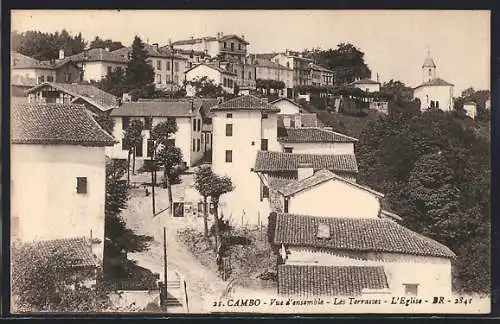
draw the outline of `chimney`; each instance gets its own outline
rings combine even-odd
[[[110,50],[110,48],[109,47],[105,47],[105,51],[109,52]]]
[[[151,44],[154,46],[155,50],[159,52],[159,45],[160,44],[156,43]]]
[[[59,52],[59,59],[61,60],[65,58],[65,53],[64,49],[60,49]]]
[[[127,102],[131,101],[131,98],[129,94],[127,93],[123,93],[122,98],[121,102],[122,101],[123,102]]]
[[[191,40],[194,40],[194,36],[191,36]]]
[[[297,167],[298,181],[302,180],[311,176],[314,174],[314,170],[312,164],[313,163],[299,163]]]
[[[379,82],[379,74],[378,73],[376,74],[377,82]]]

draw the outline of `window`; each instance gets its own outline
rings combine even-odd
[[[122,129],[124,130],[128,128],[130,122],[130,118],[128,117],[122,117]]]
[[[269,198],[269,189],[268,187],[264,185],[262,189],[263,189],[263,198]]]
[[[195,152],[196,146],[196,141],[194,138],[192,141],[192,151]]]
[[[242,50],[242,45],[240,42],[238,45],[238,49],[241,50]]]
[[[199,152],[201,148],[200,141],[200,139],[197,139],[197,152]]]
[[[175,123],[176,122],[176,118],[174,117],[167,117],[167,122],[171,123]]]
[[[71,77],[70,73],[65,73],[65,81],[68,82],[69,82]],[[82,75],[83,77],[83,74]]]
[[[227,44],[228,43],[224,42],[224,48],[227,48]]]
[[[154,147],[154,141],[150,139],[148,139],[147,142],[147,156],[150,157],[153,155]]]
[[[267,151],[268,149],[268,139],[261,139],[261,151]]]
[[[293,148],[289,147],[285,147],[284,150],[285,153],[293,153]]]
[[[170,79],[170,75],[166,75],[166,81],[167,83],[171,81]]]
[[[210,134],[206,133],[205,136],[205,141],[207,145],[210,143]]]
[[[227,163],[231,163],[232,161],[232,150],[226,150],[225,153],[225,162]]]
[[[141,141],[143,140],[139,141],[135,147],[135,156],[138,157],[142,157],[143,155],[143,141]]]
[[[157,62],[157,70],[161,70],[161,62],[159,59]]]
[[[152,118],[150,115],[149,117],[145,117],[144,128],[147,130],[151,130],[152,128]]]
[[[113,67],[109,66],[107,68],[107,73],[108,75],[111,74],[112,70],[112,68]]]
[[[177,74],[175,75],[174,76],[174,82],[177,83],[178,83],[179,78]]]
[[[250,70],[248,73],[248,79],[251,80],[252,78],[252,74]]]
[[[156,82],[157,84],[161,84],[161,74],[156,74]]]
[[[196,119],[193,119],[193,131],[196,131]]]
[[[233,136],[233,125],[231,124],[226,124],[226,136]]]
[[[232,116],[232,113],[227,113],[226,116],[226,118],[232,118],[233,114]]]
[[[228,87],[231,88],[233,87],[233,80],[232,79],[228,79]]]
[[[416,296],[417,294],[418,288],[418,284],[403,284],[405,287],[405,294],[407,295],[411,295]]]
[[[121,145],[122,143],[122,149],[123,151],[127,151],[129,150],[129,146],[128,146],[126,141],[125,140],[125,136],[122,140]]]
[[[234,49],[234,43],[231,42],[230,44],[232,52]]]
[[[264,113],[262,115],[262,119],[267,119],[268,118],[268,114]]]
[[[289,207],[289,200],[285,198],[284,203],[284,213],[288,213]]]
[[[54,80],[53,76],[47,76],[47,81],[49,82],[53,82]]]
[[[244,70],[242,70],[241,73],[241,78],[244,79]]]
[[[227,87],[227,79],[225,78],[223,78],[223,86],[226,87]]]
[[[169,71],[171,70],[171,67],[170,62],[166,62],[166,70]]]
[[[201,132],[201,119],[199,119],[197,120],[198,128],[197,126],[199,132],[200,130]]]
[[[87,177],[77,177],[77,193],[80,194],[86,194],[87,192]]]
[[[175,71],[176,72],[180,71],[179,70],[179,62],[176,62],[174,63]]]
[[[286,64],[287,68],[290,68],[290,63],[288,61]]]
[[[39,81],[38,79],[39,83],[41,83],[45,82],[45,79],[43,75],[41,76],[39,76]]]
[[[432,71],[431,69],[428,70],[429,76],[430,77],[431,77]]]

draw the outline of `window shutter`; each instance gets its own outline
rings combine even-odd
[[[77,193],[82,194],[88,193],[87,192],[87,178],[85,177],[77,177]]]

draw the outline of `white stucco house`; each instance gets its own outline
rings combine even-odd
[[[213,81],[215,85],[219,85],[222,86],[223,90],[228,93],[234,93],[234,88],[237,83],[237,78],[236,73],[229,71],[225,69],[218,63],[204,63],[193,66],[192,68],[185,71],[185,81],[188,82],[186,87],[186,91],[188,96],[195,96],[195,90],[193,86],[189,85],[189,82],[200,80],[205,77],[209,80]]]
[[[436,71],[437,67],[434,61],[430,55],[429,52],[423,63],[422,68],[423,82],[414,89],[414,99],[419,99],[421,104],[420,107],[422,111],[431,108],[438,108],[444,111],[451,111],[453,108],[454,85],[438,77]]]
[[[356,80],[350,84],[353,87],[358,88],[366,92],[380,92],[380,86],[381,86],[379,82],[369,79],[359,79],[357,80]]]
[[[382,194],[341,177],[328,170],[321,170],[314,173],[305,173],[303,177],[275,188],[277,192],[275,205],[276,219],[274,243],[281,247],[281,263],[278,267],[278,293],[283,295],[318,296],[318,295],[335,296],[343,295],[356,296],[379,294],[387,294],[393,296],[445,296],[451,294],[451,261],[455,258],[455,254],[445,246],[431,239],[409,230],[398,223],[400,217],[392,213],[383,211],[380,204]]]
[[[136,102],[124,102],[112,111],[110,115],[115,122],[113,135],[116,140],[116,144],[107,150],[108,157],[119,159],[127,159],[128,153],[128,147],[123,143],[125,129],[129,126],[132,120],[141,120],[145,128],[142,133],[143,137],[143,142],[136,147],[136,159],[140,161],[150,158],[148,147],[149,144],[150,132],[157,124],[170,120],[174,120],[176,122],[178,129],[171,139],[176,147],[180,149],[182,153],[184,162],[186,167],[190,167],[201,159],[205,152],[205,140],[207,140],[202,131],[202,117],[200,112],[203,102],[198,100],[177,99],[167,100],[151,100],[141,99]]]
[[[86,49],[80,53],[66,57],[62,56],[60,61],[64,62],[69,61],[76,63],[81,69],[83,73],[83,81],[100,81],[110,73],[119,69],[126,70],[129,59],[109,51],[109,49],[97,48],[92,49]]]
[[[28,242],[39,242],[45,246],[63,246],[75,249],[75,253],[88,256],[94,255],[97,261],[81,260],[85,264],[92,262],[102,262],[104,242],[105,185],[105,147],[114,145],[114,139],[102,129],[82,105],[64,104],[21,104],[12,106],[11,158],[13,162],[11,166],[11,232],[13,241]]]
[[[465,111],[467,116],[471,118],[471,119],[475,119],[475,118],[477,115],[477,106],[475,102],[471,101],[464,103],[463,108]]]
[[[234,191],[221,197],[221,202],[226,204],[222,208],[224,215],[240,219],[242,214],[245,214],[244,219],[250,223],[257,223],[260,202],[258,189],[260,185],[259,177],[252,170],[258,151],[280,151],[281,147],[277,139],[277,114],[279,110],[260,98],[250,95],[244,95],[221,103],[212,107],[211,111],[213,115],[212,119],[213,127],[212,166],[215,173],[230,176],[235,186]],[[261,219],[267,218],[267,214],[261,212]]]
[[[278,112],[278,127],[314,127],[318,126],[316,114],[304,112],[300,105],[294,101],[290,99],[286,98],[279,98],[269,103],[281,110]]]
[[[358,139],[339,133],[335,132],[330,128],[308,127],[296,127],[294,128],[283,128],[279,130],[278,139],[282,147],[282,151],[288,153],[313,154],[350,154],[354,155],[354,143],[358,142]]]

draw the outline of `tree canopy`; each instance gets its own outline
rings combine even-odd
[[[379,92],[390,95],[396,100],[409,101],[413,100],[413,88],[406,86],[403,82],[396,80],[392,79],[383,84]]]
[[[335,72],[335,84],[347,84],[354,81],[357,78],[371,78],[371,72],[364,60],[364,53],[358,48],[352,44],[348,43],[341,43],[334,49],[323,50],[319,48],[307,49],[303,51],[304,56],[313,59],[318,64]]]
[[[59,50],[63,49],[65,52],[65,56],[77,54],[83,51],[87,44],[80,32],[79,34],[72,36],[64,28],[61,32],[47,33],[33,30],[20,33],[16,31],[11,32],[11,50],[36,59],[44,61],[59,58]]]
[[[372,122],[362,131],[359,144],[356,148],[360,171],[358,181],[386,194],[386,199],[392,210],[403,218],[403,225],[417,232],[421,233],[446,245],[457,254],[457,260],[453,263],[454,273],[454,288],[459,291],[474,292],[485,292],[489,290],[490,275],[489,268],[490,212],[489,208],[490,176],[489,143],[487,139],[476,135],[476,122],[458,117],[452,113],[446,113],[438,109],[422,112],[400,111]]]
[[[123,48],[124,46],[121,42],[117,41],[114,41],[110,39],[103,40],[98,36],[96,36],[93,41],[91,41],[89,45],[89,49],[98,48],[107,48],[111,51],[117,50]]]

